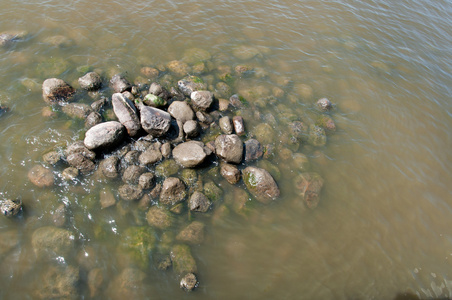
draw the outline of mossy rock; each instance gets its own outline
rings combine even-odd
[[[195,184],[198,179],[198,175],[195,169],[183,169],[180,176],[182,181],[189,187],[195,185]]]
[[[130,227],[126,229],[122,236],[122,240],[121,244],[122,248],[129,256],[134,263],[139,267],[144,269],[148,268],[150,259],[150,255],[155,246],[156,238],[153,231],[151,227],[147,226],[141,226],[139,227]]]
[[[160,164],[155,167],[155,175],[161,177],[169,177],[179,172],[180,168],[180,167],[175,160],[171,159],[167,159],[163,161]]]
[[[326,134],[324,128],[320,127],[313,124],[309,126],[309,134],[308,143],[316,147],[320,147],[325,145],[327,140]]]
[[[197,267],[196,262],[194,258],[191,253],[190,247],[184,244],[180,244],[174,246],[171,251],[171,257],[173,264],[174,271],[178,274],[195,273],[197,272]]]
[[[275,135],[275,131],[274,130],[271,126],[266,123],[261,123],[255,127],[253,131],[252,131],[258,141],[262,144],[269,144],[273,142],[274,142]]]
[[[56,58],[51,58],[37,64],[36,71],[41,77],[49,77],[58,76],[60,75],[69,69],[70,65],[68,61],[64,59],[54,57]]]
[[[184,53],[183,57],[183,61],[184,61],[189,64],[195,64],[199,62],[203,62],[208,60],[211,58],[211,54],[206,50],[198,48],[190,48],[192,49],[187,49]]]
[[[143,102],[147,105],[149,106],[156,107],[161,107],[167,105],[167,103],[165,100],[158,96],[151,94],[147,94],[144,98]]]
[[[203,189],[203,193],[213,202],[220,200],[223,194],[223,192],[221,188],[216,185],[213,181],[210,181],[205,184],[204,185]]]

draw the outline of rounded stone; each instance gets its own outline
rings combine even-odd
[[[175,177],[167,177],[163,183],[162,189],[160,195],[160,203],[167,205],[173,205],[177,203],[181,202],[185,199],[186,195],[186,188],[184,183],[179,179]]]
[[[90,150],[101,148],[109,148],[121,142],[124,136],[125,132],[124,126],[120,123],[116,121],[110,121],[108,122],[101,123],[92,127],[86,132],[84,141],[84,145]]]
[[[187,102],[183,101],[175,101],[168,107],[168,111],[172,117],[184,123],[189,120],[193,120],[195,116],[194,112],[188,104]]]
[[[12,217],[18,214],[21,210],[22,206],[22,202],[20,198],[18,198],[14,200],[8,199],[0,200],[0,213],[7,217]]]
[[[54,182],[54,176],[51,170],[48,169],[40,165],[35,165],[28,173],[28,177],[31,182],[35,185],[42,188],[43,187],[48,187],[53,186]]]
[[[65,102],[69,100],[75,93],[75,89],[61,79],[55,78],[49,78],[44,81],[42,87],[43,97],[46,102],[51,103],[56,103],[61,101]]]
[[[207,156],[206,152],[205,152],[201,142],[190,141],[180,144],[173,149],[172,154],[177,163],[187,168],[191,168],[195,167],[199,165],[204,161]]]
[[[143,195],[143,191],[140,187],[127,184],[120,186],[118,191],[121,198],[122,199],[128,201],[134,201],[140,199]]]
[[[79,78],[78,81],[82,89],[88,90],[93,91],[91,90],[96,90],[100,88],[102,84],[102,81],[100,75],[95,72],[90,72]]]
[[[209,109],[212,104],[213,100],[213,96],[212,92],[203,90],[205,91],[195,91],[191,93],[190,97],[193,105],[194,105],[195,109],[205,111]]]
[[[199,133],[199,129],[198,122],[194,120],[189,120],[183,125],[183,129],[187,137],[191,138],[196,137]]]
[[[318,108],[322,111],[329,111],[333,106],[330,100],[326,98],[322,98],[318,100],[316,104]]]
[[[155,176],[153,173],[149,172],[144,172],[146,173],[141,174],[138,180],[138,184],[143,190],[152,188],[155,184]]]
[[[149,224],[150,225],[157,228],[161,229],[165,229],[171,226],[173,222],[172,218],[169,211],[167,209],[156,206],[152,206],[149,210],[146,215],[146,218]]]
[[[222,165],[221,163],[220,174],[231,184],[236,184],[240,180],[241,176],[240,170],[235,166],[230,164],[224,163]]]
[[[243,170],[243,179],[246,186],[253,196],[260,202],[264,203],[268,203],[275,199],[279,197],[280,191],[275,181],[268,171],[264,169],[259,168],[255,167],[248,167]]]
[[[191,211],[202,212],[206,212],[209,210],[211,203],[209,199],[202,193],[198,191],[195,191],[191,196],[189,200],[189,208]]]
[[[137,184],[140,177],[146,170],[146,168],[142,166],[132,165],[128,167],[127,167],[123,174],[122,179],[123,182],[126,183],[133,184]]]
[[[228,162],[238,164],[242,161],[243,155],[243,143],[237,135],[233,134],[231,135],[221,135],[216,138],[215,143],[216,155]]]

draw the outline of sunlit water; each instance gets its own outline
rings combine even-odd
[[[124,71],[130,79],[137,78],[142,66],[158,66],[183,57],[186,50],[195,47],[210,51],[211,66],[249,64],[266,75],[237,78],[232,87],[232,94],[257,86],[266,88],[269,95],[277,93],[276,101],[264,105],[252,104],[261,113],[243,112],[249,132],[260,123],[269,123],[275,131],[276,154],[272,161],[281,171],[281,199],[268,206],[249,204],[253,212],[245,216],[232,212],[216,223],[206,216],[195,216],[207,225],[204,244],[191,247],[198,266],[199,287],[190,294],[179,289],[178,276],[170,271],[146,270],[145,293],[137,296],[144,299],[391,299],[407,294],[422,298],[452,298],[452,171],[451,137],[452,121],[452,4],[447,0],[357,1],[232,1],[227,2],[195,1],[80,1],[68,3],[56,1],[1,1],[0,30],[25,30],[29,33],[25,40],[0,50],[0,102],[10,107],[10,112],[1,117],[0,172],[2,197],[23,197],[25,212],[19,220],[0,219],[1,241],[0,299],[34,299],[36,283],[41,275],[42,265],[33,258],[29,239],[35,229],[48,224],[57,207],[62,203],[68,207],[66,227],[72,231],[76,240],[73,256],[59,259],[58,264],[74,266],[82,271],[78,291],[81,297],[90,298],[86,275],[92,267],[98,267],[106,271],[105,282],[97,298],[111,297],[109,284],[127,265],[116,252],[117,238],[127,227],[143,220],[145,211],[122,216],[119,209],[101,210],[96,198],[103,183],[88,178],[75,185],[60,183],[53,189],[39,189],[27,180],[28,170],[37,163],[42,163],[42,155],[51,150],[61,149],[84,136],[83,122],[74,121],[61,113],[55,118],[44,118],[40,111],[46,106],[41,95],[41,82],[49,77],[59,77],[76,86],[79,66],[88,65],[103,72],[104,77]],[[302,146],[292,151],[308,154],[312,168],[326,180],[319,206],[313,210],[307,209],[294,191],[292,178],[300,172],[279,151],[285,147],[281,138],[287,130],[287,110],[310,124],[316,117],[315,100],[328,97],[336,105],[332,116],[339,130],[329,136],[326,147]],[[260,51],[258,56],[244,62],[233,54],[239,46],[250,46]],[[72,41],[68,46],[59,48],[44,43],[47,37],[62,34]],[[216,181],[225,192],[224,203],[231,201],[232,188],[217,176]],[[313,94],[305,98],[299,84],[312,86]],[[36,85],[23,85],[25,79],[36,80]]]

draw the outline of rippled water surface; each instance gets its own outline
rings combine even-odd
[[[198,75],[215,91],[223,67],[231,68],[229,95],[239,93],[247,98],[249,107],[242,110],[249,137],[262,122],[271,126],[273,134],[264,136],[274,147],[274,155],[267,160],[275,167],[282,197],[267,206],[250,199],[243,207],[235,201],[236,190],[212,170],[200,170],[204,179],[213,180],[224,191],[214,208],[224,207],[228,213],[188,214],[179,217],[179,225],[195,219],[207,225],[203,244],[190,246],[197,265],[199,286],[190,294],[179,289],[179,275],[171,270],[161,271],[154,264],[142,270],[146,277],[134,290],[136,299],[411,299],[452,298],[452,134],[452,3],[446,0],[284,1],[86,1],[21,1],[1,0],[0,31],[27,30],[25,38],[0,49],[0,103],[9,107],[10,111],[0,117],[1,198],[22,198],[25,207],[22,215],[14,219],[0,218],[0,299],[38,299],[50,265],[80,272],[75,298],[95,299],[117,298],[118,275],[132,263],[118,249],[122,235],[130,226],[147,225],[145,211],[119,200],[113,208],[101,209],[98,194],[104,187],[115,191],[119,183],[99,180],[93,174],[75,183],[65,183],[58,177],[54,188],[41,189],[30,183],[26,174],[35,164],[43,164],[42,155],[52,150],[61,151],[69,144],[84,137],[83,121],[74,120],[60,112],[52,119],[41,115],[46,103],[42,100],[41,85],[46,78],[58,76],[78,88],[77,78],[87,69],[96,70],[106,79],[121,71],[131,82],[148,83],[139,70],[146,66],[160,68],[159,82],[170,86],[183,77],[162,69],[168,62],[183,59],[189,48],[208,50],[211,56],[205,63],[205,71]],[[62,204],[66,211],[64,227],[73,233],[74,249],[64,256],[45,262],[35,258],[30,238],[37,228],[50,225]],[[297,120],[311,125],[319,117],[315,102],[325,96],[336,105],[330,114],[338,128],[327,136],[327,145],[320,147],[292,143],[288,137],[288,123]],[[309,157],[310,170],[322,175],[325,183],[318,208],[308,209],[295,191],[293,178],[302,172],[296,162],[297,152]],[[50,44],[47,38],[59,35],[68,39],[62,47]],[[176,233],[180,228],[174,228],[174,232],[155,233],[162,245]],[[89,275],[94,268],[99,269],[102,279],[97,286]],[[238,75],[234,70],[239,65],[251,67],[249,74]],[[164,246],[151,253],[151,261],[157,260]],[[93,99],[85,93],[80,102],[91,103]],[[245,48],[253,54],[242,58]],[[62,168],[50,168],[58,175]],[[102,93],[111,96],[108,87]]]

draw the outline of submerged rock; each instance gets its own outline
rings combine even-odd
[[[83,119],[87,118],[88,115],[92,112],[92,108],[89,105],[81,103],[68,103],[62,107],[62,111],[67,115],[72,118]]]
[[[139,119],[136,108],[132,101],[121,93],[116,93],[112,95],[112,103],[114,112],[118,119],[121,124],[126,128],[129,135],[133,137],[137,134],[141,127],[140,119]]]
[[[298,192],[303,198],[305,200],[306,204],[309,208],[316,208],[320,200],[319,196],[324,183],[324,181],[319,174],[311,172],[310,173],[306,172],[308,173],[303,173],[298,176],[294,179],[295,186]]]
[[[44,81],[42,87],[42,91],[43,97],[46,102],[51,104],[60,102],[68,102],[75,93],[75,89],[71,86],[62,80],[57,78],[49,78]]]
[[[178,274],[193,273],[197,273],[197,267],[196,262],[191,253],[190,247],[188,245],[180,244],[174,246],[171,250],[171,258],[173,266],[174,271]]]
[[[78,81],[82,89],[88,90],[90,91],[97,90],[101,87],[102,83],[102,81],[100,75],[95,72],[90,72],[79,78]]]
[[[45,267],[44,271],[38,278],[35,283],[36,288],[34,290],[35,296],[39,299],[79,299],[80,297],[78,290],[80,276],[78,267],[60,265],[56,266],[50,265]]]
[[[149,224],[150,225],[156,228],[161,229],[165,229],[169,227],[173,224],[173,219],[170,212],[166,209],[161,207],[156,206],[152,206],[149,210],[146,215],[146,218]]]
[[[107,290],[107,294],[109,295],[108,299],[120,300],[127,299],[143,299],[150,296],[144,287],[144,281],[146,277],[145,273],[137,269],[133,268],[126,268],[111,282]]]
[[[0,200],[0,213],[7,217],[12,217],[16,215],[21,211],[22,207],[22,202],[20,198],[18,198],[14,200],[8,199]]]
[[[206,159],[207,155],[204,149],[202,142],[191,141],[180,144],[173,149],[172,153],[175,161],[184,167],[191,168],[195,167],[199,165]]]
[[[55,258],[59,256],[66,257],[74,248],[74,235],[68,230],[52,226],[47,226],[36,229],[33,233],[31,239],[31,243],[33,250],[35,254],[38,258],[44,258],[49,259]]]
[[[191,196],[189,199],[189,203],[188,203],[190,211],[201,212],[206,212],[209,210],[211,203],[209,199],[202,193],[197,191],[195,191]]]
[[[250,139],[245,142],[245,160],[246,162],[256,160],[262,157],[264,152],[264,150],[260,143],[255,139]]]
[[[128,227],[124,232],[122,236],[121,243],[122,248],[129,256],[136,265],[141,268],[146,269],[149,265],[151,251],[155,247],[156,239],[153,229],[148,226],[135,226],[131,227]]]
[[[248,167],[243,170],[243,180],[247,188],[254,197],[260,202],[264,203],[268,203],[275,199],[279,197],[280,191],[275,181],[271,175],[264,169],[259,168],[255,167]]]
[[[237,135],[233,134],[231,135],[221,135],[216,138],[215,142],[216,154],[227,162],[238,164],[242,161],[243,155],[243,143]]]
[[[183,201],[186,196],[186,188],[184,183],[179,179],[175,177],[167,177],[163,183],[162,190],[160,194],[160,203],[167,205],[173,205]]]
[[[139,186],[127,184],[123,184],[125,185],[120,186],[118,190],[119,195],[123,200],[128,201],[135,201],[140,199],[143,195],[143,191]]]
[[[190,67],[184,62],[177,60],[176,60],[169,62],[167,65],[168,69],[173,73],[178,76],[184,76],[190,73]]]
[[[43,187],[49,187],[54,185],[54,176],[51,170],[48,169],[40,165],[35,165],[28,173],[28,177],[31,182],[35,185],[42,188]]]
[[[327,140],[326,134],[324,129],[320,127],[313,124],[312,123],[309,127],[309,133],[308,142],[313,146],[320,147],[325,145]]]
[[[85,135],[84,144],[88,149],[92,150],[100,148],[101,149],[108,149],[118,144],[122,141],[125,134],[125,130],[124,126],[120,123],[116,121],[111,121],[107,122],[101,123],[92,127],[87,131]]]

